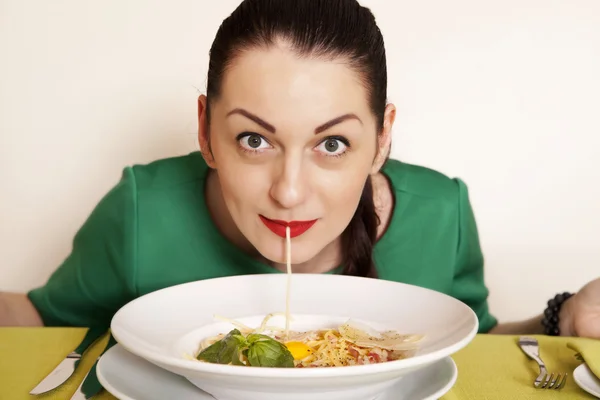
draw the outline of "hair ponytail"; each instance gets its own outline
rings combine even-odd
[[[377,278],[377,271],[372,256],[373,248],[377,238],[377,229],[380,221],[376,212],[373,197],[373,189],[371,177],[369,176],[366,182],[356,211],[349,224],[342,234],[342,251],[343,275]]]

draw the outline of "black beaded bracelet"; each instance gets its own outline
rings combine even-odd
[[[565,292],[563,293],[557,294],[554,298],[549,300],[546,308],[544,311],[544,316],[542,320],[542,324],[544,328],[544,334],[552,336],[560,336],[559,321],[559,314],[562,306],[566,300],[573,296],[573,293]]]

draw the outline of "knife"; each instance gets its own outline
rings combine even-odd
[[[59,386],[67,380],[74,372],[77,361],[81,359],[81,354],[76,351],[73,351],[66,356],[54,369],[51,373],[46,376],[35,388],[30,391],[30,394],[37,395],[51,390]]]
[[[62,384],[72,375],[76,368],[77,363],[81,359],[84,352],[94,342],[98,339],[99,333],[90,329],[80,344],[61,361],[40,383],[29,392],[31,395],[36,395],[44,393],[54,389]]]

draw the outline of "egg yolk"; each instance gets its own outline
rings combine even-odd
[[[293,356],[295,360],[299,360],[303,359],[312,353],[313,349],[301,342],[286,342],[285,345]]]

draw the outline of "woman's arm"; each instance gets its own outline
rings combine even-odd
[[[517,322],[502,323],[498,324],[494,327],[487,333],[492,334],[501,334],[514,335],[527,334],[531,335],[538,334],[543,334],[543,327],[541,323],[542,315],[526,320]]]
[[[491,334],[525,335],[544,334],[544,328],[542,324],[543,314],[541,314],[533,318],[523,321],[498,324],[487,333]],[[560,310],[559,317],[559,327],[561,336],[574,336],[575,334],[572,324],[572,313],[571,309],[573,305],[572,298],[565,301]]]
[[[39,314],[31,302],[25,294],[15,293],[0,292],[0,326],[43,326],[42,320]]]

